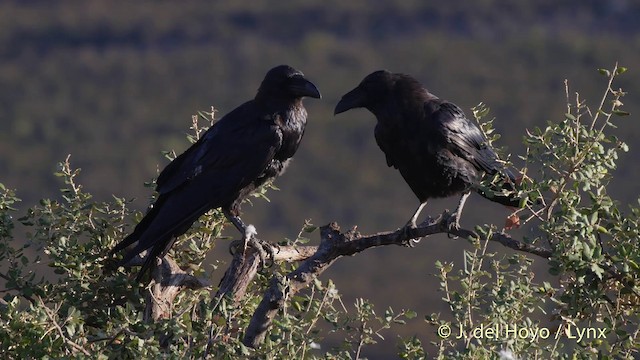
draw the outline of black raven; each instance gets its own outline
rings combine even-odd
[[[406,225],[415,229],[417,218],[429,198],[439,198],[462,194],[454,215],[450,220],[449,227],[459,228],[459,220],[463,206],[472,189],[491,200],[509,206],[518,207],[521,200],[513,194],[505,194],[502,190],[491,193],[481,190],[477,186],[483,174],[501,174],[508,188],[512,189],[516,179],[513,174],[503,167],[493,149],[489,147],[484,136],[477,126],[468,119],[459,107],[430,93],[415,79],[410,76],[381,70],[367,75],[358,86],[343,96],[335,108],[335,115],[351,109],[362,107],[367,109],[377,117],[375,136],[377,143],[386,156],[387,165],[398,169],[421,203]]]
[[[159,197],[132,233],[115,246],[111,252],[115,253],[136,242],[136,246],[126,254],[120,263],[124,265],[144,250],[150,249],[138,276],[139,281],[155,259],[166,254],[177,237],[187,231],[198,218],[210,209],[221,208],[226,216],[243,235],[245,241],[256,233],[253,226],[246,226],[239,217],[240,205],[247,196],[262,185],[281,174],[298,148],[306,126],[307,114],[302,102],[303,97],[321,98],[320,93],[316,86],[304,77],[303,73],[287,65],[281,65],[270,70],[262,82],[254,99],[244,103],[223,117],[204,133],[199,140],[165,167],[158,177],[156,188]]]

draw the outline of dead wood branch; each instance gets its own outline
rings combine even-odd
[[[465,229],[452,229],[448,227],[450,214],[445,213],[434,220],[430,218],[415,228],[407,231],[401,229],[391,232],[383,232],[371,235],[362,235],[354,229],[343,233],[335,222],[320,228],[320,246],[272,246],[273,262],[292,261],[303,261],[296,269],[285,276],[274,276],[251,320],[242,343],[248,346],[257,347],[262,343],[275,316],[284,307],[286,299],[305,288],[339,258],[345,256],[351,256],[370,248],[391,245],[406,245],[410,239],[422,238],[432,234],[447,233],[453,236],[472,239],[479,237],[475,232]],[[196,289],[207,285],[185,272],[170,257],[166,256],[153,268],[146,301],[145,320],[153,321],[170,317],[173,301],[180,292],[187,288]],[[229,298],[234,304],[238,304],[246,294],[247,288],[257,274],[261,261],[259,253],[252,247],[247,247],[245,251],[236,253],[220,284],[219,289],[213,298],[219,302],[223,297]],[[528,253],[548,259],[552,254],[551,250],[520,241],[503,232],[491,233],[488,240],[499,243],[511,249]],[[131,265],[139,265],[144,254],[139,258],[133,259]]]
[[[153,269],[151,274],[152,278],[151,282],[148,286],[145,302],[146,304],[144,316],[145,321],[156,321],[160,319],[166,319],[171,317],[173,305],[176,296],[185,289],[198,289],[207,286],[206,283],[187,273],[179,267],[177,263],[169,256],[166,256],[161,259],[157,259],[156,265]]]
[[[257,251],[253,247],[248,247],[243,256],[242,252],[236,252],[230,265],[220,283],[218,291],[214,298],[219,299],[225,296],[229,297],[235,305],[245,296],[246,289],[256,275],[261,260]],[[272,246],[273,258],[273,262],[291,262],[304,260],[312,256],[317,250],[318,246]]]
[[[445,213],[435,220],[429,219],[414,229],[407,231],[399,230],[363,236],[354,230],[342,233],[338,225],[334,223],[323,226],[320,231],[321,238],[320,245],[312,256],[303,261],[297,269],[288,274],[283,278],[274,278],[265,292],[262,300],[255,312],[245,333],[243,342],[246,346],[257,347],[262,343],[271,324],[277,313],[283,308],[285,300],[307,286],[330,266],[334,261],[343,256],[351,256],[370,248],[388,245],[405,245],[411,238],[419,238],[438,233],[449,233],[450,235],[468,238],[478,238],[477,234],[472,231],[464,229],[449,229],[447,225],[449,215]],[[548,259],[553,254],[550,250],[516,240],[505,233],[493,233],[489,239],[512,249],[529,253]]]

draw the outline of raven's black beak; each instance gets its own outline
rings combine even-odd
[[[334,111],[334,115],[341,113],[354,108],[363,107],[365,100],[365,94],[361,89],[357,87],[349,92],[343,96],[336,106]]]
[[[304,96],[309,97],[320,99],[321,95],[317,87],[311,82],[303,77],[294,77],[290,86],[291,91],[297,96],[304,97]]]

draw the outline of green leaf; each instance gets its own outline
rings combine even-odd
[[[595,264],[591,264],[591,270],[597,275],[599,279],[603,279],[603,276],[605,272],[605,270],[597,264],[593,263]]]
[[[626,116],[630,115],[630,113],[626,111],[619,110],[615,109],[617,110],[613,110],[612,113],[618,116]]]
[[[618,67],[616,71],[616,74],[621,74],[625,73],[628,69],[625,67]]]
[[[73,337],[75,334],[75,324],[70,323],[66,325],[66,329],[69,336]]]
[[[305,225],[303,229],[304,232],[309,233],[313,232],[318,229],[318,226],[309,225]]]
[[[599,73],[608,77],[611,75],[610,71],[606,69],[602,68],[598,69],[598,71]]]
[[[248,347],[247,347],[241,343],[240,346],[240,351],[242,355],[249,355],[251,353]]]
[[[405,317],[408,319],[412,319],[416,317],[418,313],[412,310],[407,310],[405,313]]]

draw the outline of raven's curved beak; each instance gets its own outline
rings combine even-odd
[[[290,86],[291,91],[297,96],[304,97],[304,96],[309,97],[320,99],[321,95],[317,87],[311,82],[303,77],[294,77],[291,85]]]
[[[344,112],[351,109],[356,108],[363,107],[365,102],[365,94],[360,88],[356,87],[356,88],[352,90],[343,96],[336,106],[334,111],[334,115]]]

